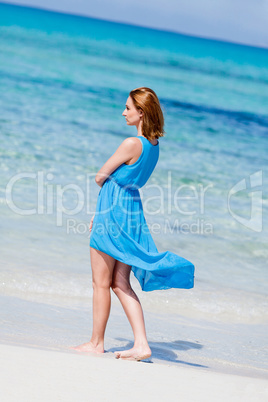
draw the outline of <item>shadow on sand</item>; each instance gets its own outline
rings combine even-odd
[[[161,360],[166,362],[182,364],[194,367],[208,368],[208,366],[188,362],[178,359],[178,355],[174,351],[182,351],[193,349],[200,349],[204,346],[198,343],[190,342],[180,340],[170,342],[148,342],[152,352],[152,357],[142,361],[145,363],[154,363],[153,359]],[[113,352],[117,350],[124,350],[129,349],[133,347],[133,342],[130,342],[126,339],[122,338],[116,338],[116,340],[124,342],[128,342],[124,347],[115,347],[111,348],[106,352]]]

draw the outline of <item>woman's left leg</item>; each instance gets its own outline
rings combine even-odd
[[[113,272],[112,289],[119,299],[123,307],[134,333],[134,344],[133,348],[128,350],[115,352],[116,357],[119,358],[134,360],[142,360],[151,356],[151,350],[148,344],[146,333],[143,313],[141,305],[137,295],[131,287],[129,279],[131,270],[130,266],[117,260]]]

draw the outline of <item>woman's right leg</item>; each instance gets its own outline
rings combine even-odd
[[[104,353],[104,335],[110,312],[111,302],[110,288],[112,283],[113,272],[116,260],[112,257],[102,252],[91,247],[90,250],[91,265],[92,271],[93,297],[93,329],[91,339],[90,341],[86,343],[73,348],[72,349],[82,352],[87,352]]]

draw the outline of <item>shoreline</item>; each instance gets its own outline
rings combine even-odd
[[[180,370],[191,370],[213,374],[234,376],[244,378],[262,380],[268,380],[268,370],[251,366],[240,364],[234,364],[227,361],[221,361],[218,366],[212,366],[201,364],[188,363],[183,361],[177,361],[177,364],[168,360],[161,360],[152,355],[150,358],[144,360],[136,363],[148,364],[152,365],[152,364],[163,367],[172,367],[177,368]],[[79,356],[84,356],[102,358],[106,358],[118,361],[115,356],[112,350],[105,348],[104,354],[95,355],[95,354],[75,352],[67,347],[60,347],[49,345],[33,344],[25,342],[11,341],[4,341],[0,339],[0,347],[15,348],[19,348],[47,352],[51,352],[76,355]],[[211,359],[206,362],[211,364]],[[123,350],[129,348],[127,347],[122,349]],[[114,349],[121,349],[115,347]],[[75,346],[74,344],[69,346]],[[122,361],[124,359],[118,359]]]
[[[210,322],[200,319],[187,318],[179,315],[155,314],[144,310],[148,341],[152,351],[152,356],[143,363],[159,364],[163,367],[172,366],[176,368],[194,369],[200,372],[205,370],[211,373],[228,374],[259,379],[268,379],[268,371],[264,353],[266,342],[267,325],[261,326],[254,325],[250,326]],[[74,306],[49,304],[41,301],[27,300],[13,296],[0,295],[0,300],[2,307],[0,318],[2,325],[0,331],[0,343],[9,346],[14,346],[53,351],[68,352],[68,347],[77,345],[88,341],[92,325],[92,305],[89,299],[82,304]],[[130,349],[133,345],[133,334],[130,325],[118,300],[113,297],[110,316],[107,325],[105,336],[105,356],[113,355],[112,351]],[[257,338],[258,330],[262,336]]]
[[[185,401],[227,401],[263,401],[267,400],[268,394],[267,380],[213,372],[204,369],[177,367],[173,365],[149,364],[145,362],[126,361],[114,358],[110,352],[98,356],[67,351],[57,351],[18,346],[13,346],[0,344],[0,354],[5,363],[5,368],[1,376],[1,393],[5,402],[37,400],[41,402],[50,400],[75,401],[73,400],[86,401],[93,397],[96,401],[110,401],[111,395],[120,401],[131,400],[148,400],[160,401],[164,400],[177,401],[180,397]]]
[[[204,371],[211,373],[228,374],[259,379],[268,379],[268,372],[265,353],[267,325],[259,326],[254,325],[250,326],[209,322],[202,319],[198,320],[177,315],[161,314],[155,314],[144,310],[148,341],[152,351],[152,356],[144,362],[165,367],[171,366],[181,369],[193,369],[199,372]],[[40,349],[48,352],[52,351],[67,353],[69,346],[74,346],[88,341],[92,325],[92,306],[89,299],[85,304],[73,308],[22,299],[14,296],[0,295],[0,300],[2,307],[0,318],[2,323],[0,333],[0,344],[13,347]],[[119,302],[115,299],[112,304],[110,317],[107,325],[105,339],[105,356],[110,356],[114,358],[113,351],[127,349],[133,346],[133,334],[127,319]]]

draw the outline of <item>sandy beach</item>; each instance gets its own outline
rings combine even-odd
[[[1,263],[0,274],[0,402],[75,402],[100,401],[261,402],[268,401],[268,272],[267,268],[268,252],[267,144],[268,120],[267,106],[268,53],[265,49],[160,30],[32,8],[0,3],[0,79],[1,93],[0,131],[1,135],[0,204],[1,223],[0,246]],[[134,339],[132,329],[116,295],[111,291],[112,305],[105,335],[105,353],[99,356],[79,354],[69,348],[89,341],[92,330],[92,282],[88,226],[96,207],[100,187],[95,183],[95,175],[127,137],[135,135],[122,116],[130,89],[145,86],[156,91],[164,110],[166,135],[160,141],[160,158],[149,182],[140,189],[146,221],[159,252],[170,251],[192,262],[196,268],[194,289],[172,289],[143,292],[132,271],[131,283],[143,306],[147,334],[152,356],[145,362],[116,360],[113,351],[132,348]]]
[[[113,353],[106,353],[98,356],[77,354],[71,351],[63,352],[8,345],[0,345],[0,352],[2,365],[1,382],[1,402],[26,401],[77,401],[81,402],[90,400],[101,401],[117,400],[122,401],[129,400],[160,401],[164,400],[173,401],[259,401],[267,401],[268,395],[268,384],[266,380],[212,372],[202,369],[183,368],[158,364],[152,364],[144,362],[125,361],[115,359]]]

